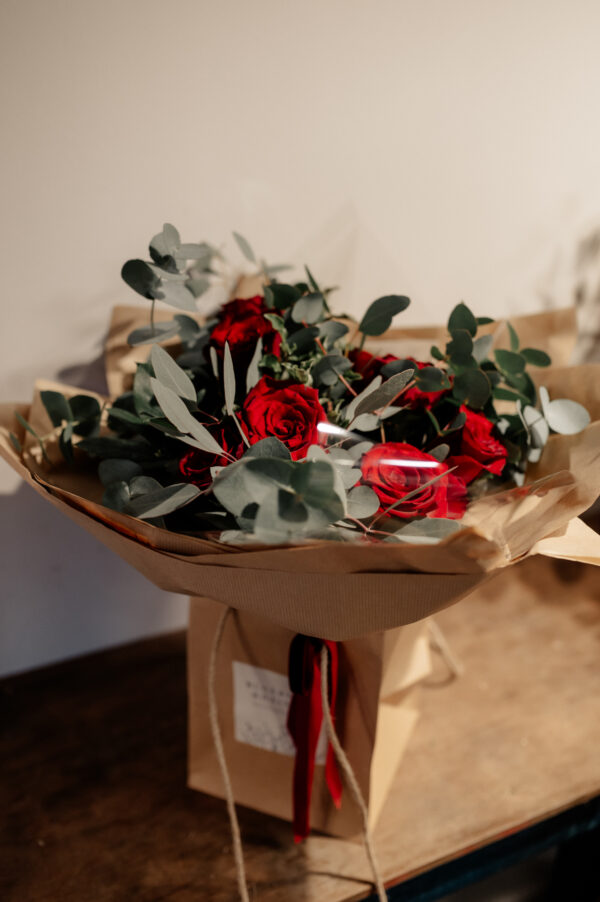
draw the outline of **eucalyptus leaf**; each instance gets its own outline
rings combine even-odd
[[[426,366],[415,371],[414,378],[418,388],[422,391],[429,393],[451,388],[451,383],[446,372],[434,366]]]
[[[356,417],[352,422],[352,428],[360,432],[370,432],[378,428],[379,424],[379,417],[375,414],[369,413],[365,413]]]
[[[246,456],[243,463],[247,474],[251,474],[252,480],[248,485],[253,485],[255,489],[259,485],[264,486],[265,484],[269,486],[275,485],[286,488],[289,487],[293,471],[293,461],[281,458],[267,458],[263,456],[249,457]]]
[[[125,459],[114,458],[101,461],[98,467],[98,475],[103,485],[108,486],[115,482],[123,482],[127,483],[136,476],[141,475],[142,469],[140,465],[134,461]]]
[[[311,374],[316,385],[322,385],[331,386],[335,384],[340,374],[351,368],[352,364],[348,358],[341,355],[333,354],[322,356],[311,369]]]
[[[179,233],[175,226],[169,223],[165,223],[161,232],[156,235],[151,239],[150,246],[151,255],[154,252],[159,258],[168,256],[175,257],[179,249],[181,242]]]
[[[514,328],[510,322],[506,321],[506,326],[509,334],[510,346],[510,351],[517,352],[519,349],[519,339],[517,334]]]
[[[326,496],[332,494],[334,489],[334,466],[330,461],[322,460],[308,460],[293,469],[291,476],[291,484],[295,491],[306,499],[307,503],[311,506],[319,507]]]
[[[244,461],[226,466],[214,479],[212,486],[212,492],[222,506],[236,517],[241,516],[243,512],[254,500],[246,485],[246,473]]]
[[[391,403],[406,387],[411,380],[413,376],[414,371],[409,369],[396,374],[391,377],[378,388],[371,392],[358,403],[355,409],[355,415],[372,412],[380,409]]]
[[[74,462],[72,441],[73,433],[73,422],[68,422],[60,434],[58,442],[59,448],[66,462],[70,464]]]
[[[442,443],[431,449],[428,453],[433,457],[440,462],[443,462],[447,457],[450,451],[450,447],[447,443]]]
[[[373,442],[365,440],[353,445],[347,449],[347,453],[353,460],[358,461],[373,447]]]
[[[187,443],[199,448],[204,451],[218,455],[223,455],[224,451],[207,429],[195,419],[189,411],[184,402],[176,393],[152,377],[151,384],[157,401],[166,418],[182,433],[191,435],[195,441]]]
[[[63,394],[56,391],[46,390],[40,392],[40,398],[54,427],[61,426],[64,421],[69,422],[73,420],[73,415],[69,403]]]
[[[410,300],[407,296],[390,295],[381,297],[374,301],[369,307],[363,317],[359,325],[359,331],[364,335],[375,336],[380,335],[386,331],[391,325],[393,317],[407,308],[410,304]]]
[[[491,385],[485,373],[479,369],[472,369],[456,376],[453,385],[452,391],[455,398],[465,404],[477,410],[483,407],[491,395]]]
[[[251,458],[272,458],[284,460],[291,460],[291,455],[289,449],[280,440],[273,436],[269,436],[251,445],[244,455],[243,460]]]
[[[118,421],[128,424],[138,426],[144,424],[144,419],[138,415],[131,413],[129,410],[114,406],[108,410],[109,422],[109,427],[114,429],[114,424],[110,425],[110,420],[114,418]]]
[[[298,323],[316,324],[321,318],[324,310],[324,297],[319,293],[312,293],[301,297],[293,304],[291,315],[293,320]]]
[[[366,519],[376,514],[380,506],[380,499],[373,489],[368,486],[361,485],[351,489],[348,494],[347,501],[348,516],[359,520]]]
[[[227,412],[230,416],[233,416],[234,410],[236,387],[236,380],[234,367],[229,344],[226,340],[224,348],[223,377],[225,404]]]
[[[548,413],[548,409],[550,402],[550,398],[548,390],[545,386],[540,386],[539,391],[539,395],[540,401],[544,415],[547,419]]]
[[[543,414],[535,408],[529,405],[522,406],[519,404],[519,412],[523,422],[528,431],[533,447],[538,448],[543,448],[548,440],[550,430],[547,422]]]
[[[444,428],[444,434],[450,433],[456,431],[460,429],[465,425],[466,421],[466,414],[461,410],[454,419],[449,425]]]
[[[248,367],[246,378],[246,393],[248,394],[253,387],[257,384],[260,378],[260,372],[259,365],[263,355],[263,344],[262,337],[259,337],[252,358]]]
[[[178,334],[179,330],[177,323],[171,322],[157,323],[153,326],[142,327],[134,330],[127,336],[127,343],[133,347],[165,341],[173,337]]]
[[[188,376],[165,350],[156,344],[152,346],[149,359],[151,363],[157,380],[164,386],[170,389],[180,397],[195,402],[196,400],[196,391],[192,382]]]
[[[190,344],[195,343],[198,338],[203,331],[197,320],[185,314],[175,314],[173,324],[177,327],[178,333],[183,344]]]
[[[200,494],[200,489],[195,485],[188,483],[175,484],[135,497],[131,497],[127,505],[127,512],[141,519],[150,519],[164,516],[190,503]]]
[[[305,264],[304,268],[311,288],[314,292],[320,292],[319,286],[309,267]]]
[[[185,287],[195,299],[201,297],[209,288],[211,283],[209,279],[205,277],[193,277],[185,280]]]
[[[293,305],[301,296],[299,289],[291,285],[281,283],[273,283],[265,287],[265,296],[268,306],[281,310],[285,309]]]
[[[319,334],[319,327],[315,325],[311,325],[297,330],[289,335],[288,340],[289,347],[294,349],[299,354],[303,354],[308,352],[313,349],[315,345],[315,341]]]
[[[319,324],[319,334],[326,344],[330,347],[334,345],[338,340],[348,333],[348,326],[345,324],[335,320],[327,320]]]
[[[116,481],[110,483],[105,489],[102,498],[102,504],[112,510],[120,512],[124,512],[130,499],[130,494],[127,484],[123,481]]]
[[[483,335],[473,341],[472,355],[479,364],[488,358],[493,344],[493,335]]]
[[[216,380],[219,380],[219,364],[217,352],[215,348],[211,345],[209,349],[209,355],[213,374]]]
[[[234,231],[233,236],[241,252],[248,261],[256,264],[257,260],[254,252],[248,241],[240,234]]]
[[[183,282],[162,280],[159,289],[157,289],[155,294],[156,298],[173,307],[180,309],[196,312],[197,310],[195,297]]]
[[[470,332],[464,329],[456,329],[451,332],[451,339],[446,346],[446,353],[452,363],[461,366],[466,366],[470,365],[473,359],[473,339]]]
[[[521,354],[511,351],[503,349],[496,349],[495,354],[495,358],[498,365],[502,370],[510,374],[519,374],[523,372],[525,368],[525,359]]]
[[[347,420],[351,422],[355,415],[357,407],[371,394],[377,390],[381,385],[383,381],[383,377],[381,375],[377,375],[366,387],[365,389],[352,399],[344,410],[344,415]]]
[[[133,476],[128,485],[131,497],[134,498],[142,495],[146,495],[152,492],[162,489],[163,487],[160,482],[153,477],[141,474]]]
[[[588,426],[591,418],[585,407],[574,401],[567,399],[557,399],[549,402],[546,407],[545,414],[549,426],[552,431],[560,434],[569,435],[578,433]]]
[[[520,352],[527,364],[539,367],[546,367],[550,365],[552,361],[549,355],[545,352],[541,350],[530,348],[524,348]]]
[[[502,387],[496,387],[493,392],[493,398],[496,400],[512,401],[514,402],[519,401],[527,403],[527,398],[518,392]]]
[[[280,489],[277,494],[278,506],[278,513],[281,518],[291,524],[305,524],[309,518],[309,511],[307,506],[295,493]]]
[[[473,337],[477,331],[477,321],[470,309],[461,301],[453,310],[450,315],[448,322],[448,330],[452,333],[457,330],[466,330]]]
[[[386,378],[409,369],[414,370],[415,364],[413,360],[407,359],[393,359],[381,367],[380,373],[382,377]]]
[[[73,419],[76,421],[82,421],[91,419],[100,415],[101,409],[98,399],[90,395],[80,394],[70,397],[69,405]]]
[[[126,283],[135,291],[147,299],[153,300],[159,296],[161,281],[149,264],[140,259],[134,259],[126,262],[123,266],[121,272],[121,276]]]

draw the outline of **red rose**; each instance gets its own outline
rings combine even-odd
[[[288,447],[294,460],[305,458],[308,447],[319,442],[318,424],[328,419],[319,401],[317,389],[300,384],[283,381],[277,381],[269,377],[262,377],[245,399],[241,413],[242,428],[252,444],[268,436],[276,437]]]
[[[457,519],[463,516],[467,503],[466,489],[461,479],[452,474],[438,479],[432,485],[424,487],[426,483],[448,470],[447,464],[438,461],[430,455],[406,443],[388,443],[373,446],[361,459],[362,483],[372,487],[382,502],[380,510],[385,510],[419,487],[423,487],[421,491],[390,511],[390,515],[403,518],[411,518],[424,516]]]
[[[422,391],[417,385],[413,385],[404,392],[400,403],[405,406],[412,408],[426,408],[430,409],[437,401],[447,393],[446,389],[430,392]],[[425,362],[418,361],[413,358],[405,358],[411,362],[412,366],[418,370],[433,366],[432,364]]]
[[[201,488],[207,488],[212,482],[211,468],[226,466],[231,462],[230,458],[198,449],[192,447],[180,460],[178,465],[179,471],[185,481],[190,482]],[[237,430],[232,434],[221,428],[215,432],[214,436],[224,450],[237,459],[242,455],[245,446]]]
[[[217,352],[219,356],[223,356],[225,343],[228,341],[234,363],[244,366],[248,365],[254,353],[258,339],[262,336],[264,352],[277,355],[281,344],[281,337],[264,315],[269,311],[260,295],[247,299],[236,299],[229,302],[221,308],[218,322],[211,333],[210,344]]]
[[[466,416],[466,421],[461,433],[461,443],[459,451],[447,461],[450,466],[457,466],[455,473],[463,479],[467,484],[473,481],[484,469],[495,475],[500,475],[505,467],[508,451],[497,437],[495,426],[483,414],[473,411],[463,405],[460,409]]]

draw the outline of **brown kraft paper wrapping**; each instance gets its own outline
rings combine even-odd
[[[287,670],[289,645],[295,633],[261,617],[238,611],[228,621],[219,651],[216,676],[216,692],[224,749],[236,802],[287,820],[292,820],[293,749],[285,727],[289,697]],[[426,624],[421,623],[340,643],[338,699],[335,712],[336,728],[369,808],[370,826],[376,822],[418,716],[412,686],[431,672]],[[211,734],[207,704],[207,679],[210,648],[222,607],[206,598],[191,598],[188,640],[189,745],[188,780],[190,787],[223,798],[224,790]],[[340,808],[334,806],[326,787],[323,764],[316,764],[310,815],[311,828],[346,837],[358,837],[362,827],[361,815],[349,791],[345,787]],[[273,710],[279,712],[273,721]]]

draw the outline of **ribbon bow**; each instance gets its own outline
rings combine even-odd
[[[320,652],[323,644],[327,647],[329,655],[329,706],[333,719],[336,698],[338,677],[338,652],[337,643],[315,639],[298,633],[291,642],[289,654],[289,680],[292,697],[288,714],[287,726],[296,748],[293,778],[293,822],[295,843],[301,841],[310,833],[310,807],[317,746],[323,719],[321,688]],[[326,784],[335,805],[338,809],[341,803],[342,785],[332,746],[328,744],[325,768]]]

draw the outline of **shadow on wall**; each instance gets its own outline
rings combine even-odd
[[[0,601],[0,675],[27,669],[110,645],[185,627],[187,620],[187,599],[183,596],[171,595],[160,590],[37,495],[32,489],[23,485],[13,494],[0,495],[0,547],[2,551],[2,597]]]

